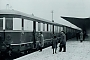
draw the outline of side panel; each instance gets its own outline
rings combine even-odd
[[[24,34],[21,33],[23,32],[6,32],[5,35],[5,41],[7,41],[7,36],[9,35],[11,39],[12,40],[7,42],[11,44],[12,42],[12,44],[16,44],[25,43],[33,41],[32,38],[33,37],[32,32],[24,32]]]
[[[3,30],[3,19],[0,19],[0,30]]]

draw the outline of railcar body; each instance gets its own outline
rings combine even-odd
[[[53,22],[43,19],[30,15],[17,11],[13,10],[0,10],[0,24],[1,22],[0,27],[0,34],[2,38],[2,40],[0,40],[1,45],[0,46],[0,50],[6,49],[5,46],[9,44],[12,50],[12,51],[16,52],[20,51],[21,52],[26,52],[28,51],[29,53],[30,49],[38,49],[38,41],[37,37],[39,32],[42,31],[44,36],[45,41],[44,46],[44,47],[52,45],[51,44],[51,38],[53,38],[54,33],[59,39],[60,37],[60,32],[64,30],[67,35],[67,39],[71,39],[70,38],[75,36],[76,31],[80,31],[79,30],[71,28],[72,27],[65,26],[58,23]],[[31,25],[28,25],[29,29],[27,30],[25,30],[25,28],[28,23],[24,23],[26,22],[25,21],[27,20],[27,22],[31,21],[30,22],[29,24]],[[21,31],[20,29],[18,30],[14,30],[14,26],[17,26],[15,25],[22,27],[21,28]],[[17,22],[16,23],[16,24],[14,22],[14,18],[15,20],[19,20],[17,19],[15,19],[15,18],[19,18],[19,19],[21,22],[22,23]],[[18,24],[19,23],[19,25]]]

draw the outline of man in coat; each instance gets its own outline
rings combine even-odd
[[[38,36],[39,40],[39,50],[42,51],[42,49],[44,46],[44,37],[41,31],[39,34],[39,38]]]
[[[61,33],[60,45],[58,46],[60,47],[59,52],[61,52],[63,47],[63,53],[64,52],[66,52],[66,36],[63,30]]]

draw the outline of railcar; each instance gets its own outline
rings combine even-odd
[[[67,37],[69,39],[70,37],[74,37],[76,31],[78,31],[76,28],[76,30],[70,27],[62,25],[61,24],[50,21],[40,18],[36,17],[37,16],[30,15],[14,10],[0,10],[0,36],[1,36],[0,40],[1,38],[0,43],[0,51],[5,51],[7,45],[10,45],[10,49],[11,48],[13,52],[20,52],[24,53],[24,54],[29,52],[34,49],[38,49],[38,40],[37,36],[38,38],[38,34],[41,30],[44,36],[44,40],[45,38],[44,43],[44,47],[50,46],[51,44],[51,40],[53,37],[53,35],[56,35],[59,39],[60,37],[60,32],[64,30],[67,35],[70,34],[72,35]],[[16,28],[18,27],[19,29],[14,29],[16,26]]]

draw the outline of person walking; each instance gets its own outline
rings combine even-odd
[[[54,38],[52,40],[52,45],[53,53],[54,55],[54,49],[56,54],[57,46],[58,42],[56,36],[54,36]]]
[[[66,36],[63,30],[61,33],[60,45],[58,46],[60,47],[59,52],[61,52],[63,47],[63,53],[64,52],[66,52]]]

